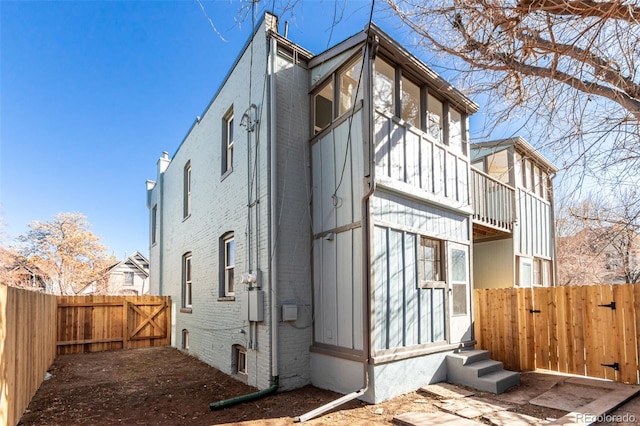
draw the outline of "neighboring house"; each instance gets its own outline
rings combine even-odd
[[[100,279],[90,284],[81,291],[82,295],[97,294],[120,295],[141,295],[149,293],[149,260],[137,251],[123,260],[115,263],[105,269],[104,273]]]
[[[3,282],[0,283],[29,290],[45,292],[47,288],[47,275],[38,268],[30,264],[27,258],[6,249],[0,247],[0,266],[2,269],[0,276]]]
[[[473,268],[474,288],[555,286],[555,234],[552,180],[558,169],[521,137],[508,139],[471,144],[471,167],[474,199],[473,252]]]
[[[107,269],[109,277],[107,285],[107,294],[118,295],[141,295],[149,293],[149,260],[137,251],[135,253],[123,260],[111,266]]]
[[[201,117],[197,118],[172,158],[165,152],[158,162],[157,180],[147,182],[147,203],[150,213],[150,292],[172,296],[175,314],[171,344],[260,389],[290,389],[309,384],[345,393],[367,388],[361,399],[375,403],[430,383],[447,380],[446,355],[473,344],[471,257],[474,246],[473,189],[467,118],[479,107],[374,25],[316,56],[277,33],[277,17],[266,14]],[[497,230],[489,219],[484,231],[511,234],[511,223]],[[507,264],[527,252],[518,251],[502,262]]]

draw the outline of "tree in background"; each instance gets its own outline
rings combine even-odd
[[[555,155],[555,160],[565,168],[580,165],[581,176],[593,177],[612,185],[637,176],[640,171],[640,51],[640,7],[637,3],[620,0],[607,1],[583,0],[386,0],[389,5],[406,25],[417,34],[419,46],[451,59],[437,64],[448,63],[462,79],[457,83],[471,95],[483,94],[492,126],[508,120],[524,128],[514,131],[529,130],[525,136],[537,147]]]
[[[629,283],[640,283],[640,206],[633,201],[638,198],[637,189],[621,191],[606,201],[602,196],[592,195],[580,203],[572,205],[565,205],[559,208],[556,221],[558,235],[557,248],[558,281],[560,285],[567,285],[620,282]]]
[[[85,216],[79,213],[59,213],[49,222],[34,221],[29,224],[29,231],[24,235],[18,237],[20,254],[27,258],[32,265],[45,273],[48,277],[47,292],[56,294],[71,295],[77,294],[93,283],[102,281],[105,268],[115,261],[108,255],[106,247],[99,242],[99,238],[91,232]]]

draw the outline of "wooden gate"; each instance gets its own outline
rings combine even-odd
[[[566,373],[609,379],[627,383],[640,383],[638,376],[639,371],[638,346],[640,339],[640,285],[615,285],[572,286],[551,288],[475,290],[475,330],[479,348],[490,350],[493,358],[502,361],[506,368],[517,370],[545,369]]]
[[[171,324],[170,297],[166,296],[60,296],[58,300],[57,321],[57,354],[93,352],[119,349],[169,345]]]

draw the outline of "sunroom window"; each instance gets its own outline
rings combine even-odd
[[[355,101],[362,99],[363,87],[362,81],[358,86],[358,82],[361,76],[362,65],[362,61],[359,59],[339,73],[339,114],[341,115],[351,110],[353,108]]]
[[[443,143],[443,122],[444,124],[443,115],[444,117],[443,108],[443,103],[429,93],[427,103],[427,133],[433,137],[438,142]]]
[[[314,97],[314,125],[315,133],[317,133],[323,129],[331,123],[333,116],[333,109],[334,93],[333,82],[329,81]]]
[[[491,155],[487,156],[487,174],[495,178],[504,183],[509,184],[509,175],[508,150],[502,150]]]
[[[375,66],[373,89],[373,102],[375,107],[395,115],[395,71],[394,67],[379,57],[375,61],[374,68]]]
[[[463,138],[462,115],[457,111],[453,109],[450,109],[449,134],[449,146],[456,152],[464,153],[466,148],[463,142]]]
[[[405,77],[403,76],[401,80],[401,118],[405,121],[416,127],[420,127],[420,87]]]

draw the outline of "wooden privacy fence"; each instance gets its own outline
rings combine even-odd
[[[0,425],[16,425],[40,385],[56,354],[55,328],[56,300],[55,296],[0,285]]]
[[[88,352],[170,345],[171,305],[169,296],[58,296],[57,327],[57,353],[62,354]]]
[[[640,285],[625,284],[621,285],[598,285],[524,289],[520,288],[474,290],[475,316],[475,333],[478,348],[490,350],[492,358],[503,362],[506,368],[519,371],[540,369],[615,380],[621,382],[638,384],[640,327]]]

